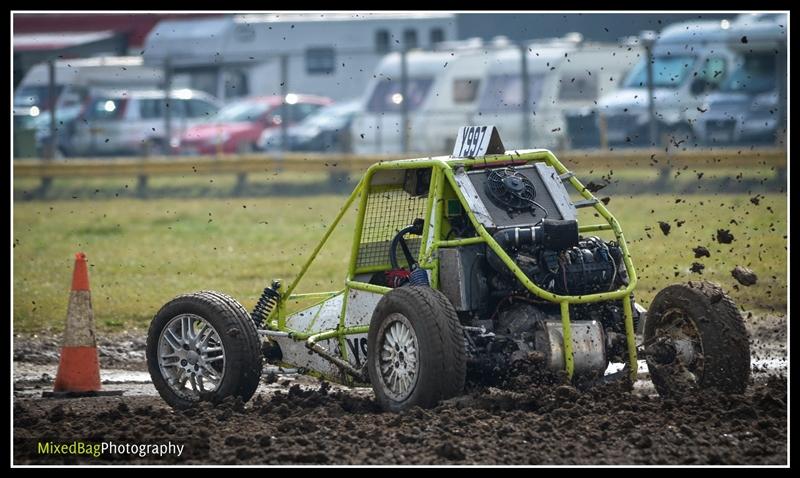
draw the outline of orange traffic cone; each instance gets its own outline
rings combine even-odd
[[[100,371],[95,337],[94,324],[86,256],[84,253],[76,253],[71,292],[68,306],[67,317],[58,370],[54,386],[54,392],[42,394],[46,396],[75,396],[121,394],[121,392],[101,392]]]

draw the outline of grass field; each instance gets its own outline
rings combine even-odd
[[[95,316],[99,330],[145,328],[160,306],[179,293],[203,289],[222,290],[236,297],[250,310],[262,289],[273,278],[291,279],[346,197],[342,196],[315,196],[298,198],[162,199],[154,200],[112,199],[18,202],[14,203],[13,324],[15,332],[33,332],[44,329],[60,330],[64,323],[75,251],[88,254]],[[769,194],[754,205],[748,195],[719,194],[715,195],[691,194],[676,203],[676,195],[615,195],[608,206],[623,226],[640,278],[638,297],[646,306],[656,291],[671,282],[703,278],[721,283],[743,309],[757,312],[785,312],[787,293],[786,194]],[[337,231],[298,291],[341,289],[346,270],[354,219],[351,215]],[[758,283],[752,287],[737,286],[730,273],[735,265],[749,266],[758,274]],[[728,229],[736,236],[733,244],[719,244],[712,238],[718,228]],[[695,259],[691,248],[706,245],[712,257]],[[702,276],[689,271],[694,261],[705,264]],[[671,232],[665,237],[657,221],[671,223]]]

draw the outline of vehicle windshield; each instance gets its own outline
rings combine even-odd
[[[489,77],[486,88],[483,90],[479,103],[479,111],[484,112],[517,111],[521,111],[523,98],[522,83],[521,76],[516,74],[505,74],[501,75],[493,75]],[[544,77],[544,74],[531,74],[529,77],[529,106],[532,111],[536,110],[536,105],[541,97]]]
[[[353,115],[357,112],[359,105],[356,101],[352,103],[348,103],[336,104],[322,108],[317,112],[309,116],[301,123],[303,126],[321,128],[338,125],[347,121],[349,117]]]
[[[221,108],[212,121],[221,122],[249,122],[260,121],[270,109],[270,105],[262,102],[240,101]]]
[[[48,109],[50,104],[49,89],[49,85],[41,85],[39,86],[25,86],[21,87],[15,92],[14,99],[14,106],[38,106],[41,110]],[[64,87],[63,85],[55,85],[55,94],[57,98],[60,95]]]
[[[735,92],[757,94],[775,90],[776,86],[776,59],[774,55],[758,54],[760,55],[746,55],[742,65],[731,73],[720,87],[720,91],[725,92]]]
[[[401,93],[401,81],[384,80],[377,84],[371,96],[367,106],[367,111],[372,112],[400,112],[404,99]],[[407,111],[415,111],[424,101],[433,82],[433,78],[409,78],[407,81]]]
[[[692,56],[669,56],[655,56],[653,60],[653,86],[657,88],[678,88],[690,74],[697,59]],[[635,66],[628,76],[623,87],[632,88],[647,87],[647,60],[643,59]]]

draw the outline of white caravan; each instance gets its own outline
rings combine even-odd
[[[441,71],[446,63],[454,59],[449,52],[433,52],[411,51],[406,54],[407,76],[405,98],[401,93],[401,53],[391,53],[384,58],[375,70],[371,81],[362,100],[361,112],[356,115],[351,129],[353,152],[357,154],[387,154],[403,152],[402,137],[402,111],[404,102],[408,114],[409,146],[411,133],[416,129],[415,121],[419,117],[416,113],[429,99],[431,90],[438,90],[434,83],[442,81]]]
[[[615,90],[628,70],[638,61],[638,53],[624,46],[595,43],[582,43],[579,36],[571,35],[562,39],[528,44],[527,58],[529,115],[526,119],[523,106],[522,58],[520,49],[509,49],[497,52],[489,65],[487,83],[482,87],[478,109],[482,124],[493,124],[501,131],[504,145],[508,150],[533,147],[555,149],[568,147],[569,143],[564,116],[565,112],[595,107],[599,96]]]
[[[435,52],[412,51],[407,54],[407,70],[408,152],[431,154],[445,153],[451,150],[458,127],[474,122],[480,90],[486,80],[486,71],[494,51],[509,47],[506,41],[499,39],[485,45],[478,38],[461,42],[451,42],[440,45]],[[361,111],[353,122],[352,141],[354,151],[359,154],[382,154],[403,152],[402,121],[402,104],[405,100],[401,93],[401,54],[395,53],[386,56],[374,71],[372,80],[365,92]]]
[[[480,93],[487,81],[487,73],[492,59],[496,52],[514,48],[505,37],[499,37],[485,45],[478,38],[452,45],[441,45],[439,49],[451,52],[451,60],[443,67],[428,96],[427,100],[416,113],[409,141],[411,150],[431,154],[445,154],[452,151],[458,129],[465,125],[482,123],[477,115]]]
[[[438,43],[456,39],[455,14],[432,12],[386,12],[364,13],[319,12],[315,13],[282,13],[231,15],[223,17],[160,21],[145,39],[144,59],[146,64],[162,67],[168,61],[174,72],[173,87],[187,87],[206,91],[224,102],[236,97],[282,95],[282,82],[289,91],[330,97],[336,101],[356,97],[362,94],[375,68],[385,54],[403,48],[431,48]],[[286,58],[286,78],[282,77],[282,57]]]

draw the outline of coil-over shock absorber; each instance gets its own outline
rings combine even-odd
[[[280,294],[278,291],[280,288],[280,281],[274,280],[270,286],[264,289],[260,297],[251,314],[252,319],[255,324],[257,329],[261,328],[263,323],[280,300]]]

